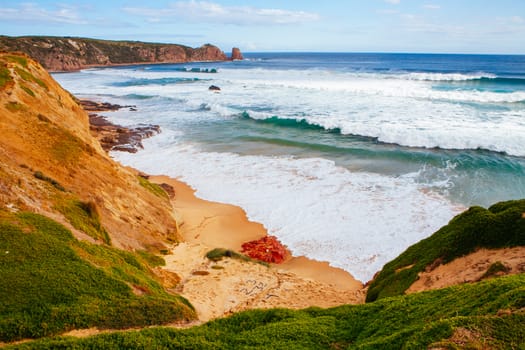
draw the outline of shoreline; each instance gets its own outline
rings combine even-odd
[[[182,181],[163,175],[149,176],[151,182],[159,184],[166,183],[174,188],[175,196],[171,199],[174,209],[182,219],[179,229],[184,241],[171,247],[171,252],[164,256],[166,263],[164,269],[178,274],[182,281],[175,291],[185,297],[195,306],[201,322],[248,309],[282,307],[299,309],[313,306],[322,307],[331,307],[346,304],[356,304],[364,302],[365,289],[363,283],[357,280],[349,273],[341,269],[330,266],[328,262],[320,262],[301,256],[291,256],[281,264],[272,264],[268,267],[254,262],[242,262],[235,259],[223,259],[218,262],[213,262],[205,257],[206,253],[215,248],[225,248],[240,252],[240,248],[243,243],[267,236],[267,232],[262,224],[250,221],[242,208],[233,205],[209,201],[196,197],[192,188]]]
[[[227,249],[241,253],[243,244],[269,236],[266,228],[260,223],[250,221],[245,211],[239,206],[205,200],[197,197],[193,188],[178,179],[163,175],[148,175],[148,180],[159,185],[168,184],[173,190],[170,200],[176,217],[179,234],[183,241],[168,247],[168,252],[164,257],[166,265],[157,272],[161,280],[167,271],[169,275],[176,274],[180,279],[180,283],[169,290],[185,297],[194,305],[201,323],[247,309],[284,307],[294,309],[301,309],[309,307],[332,307],[347,304],[357,304],[365,302],[366,287],[348,272],[342,269],[330,266],[328,262],[316,261],[303,256],[292,256],[290,251],[283,264],[263,264],[253,261],[244,261],[227,257],[215,262],[205,257],[206,253],[216,248]],[[94,119],[90,118],[91,130],[99,140],[106,133],[120,127],[108,121],[106,117],[98,115],[103,121],[102,125],[93,125]],[[84,101],[83,108],[88,112],[102,112],[122,108],[123,106]],[[112,144],[112,149],[126,141],[117,137]],[[124,166],[130,171],[141,175],[140,169]],[[154,135],[138,133],[139,140]],[[131,134],[137,130],[128,129]],[[119,151],[132,151],[126,148]]]

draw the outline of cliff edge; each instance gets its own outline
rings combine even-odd
[[[121,166],[110,158],[91,134],[88,116],[73,96],[62,88],[39,64],[24,54],[0,53],[0,134],[0,209],[15,211],[32,211],[52,218],[70,227],[77,237],[89,241],[110,243],[116,247],[126,249],[145,249],[156,252],[164,248],[164,241],[178,241],[177,213],[173,209],[166,194],[135,173]],[[79,224],[75,213],[98,216],[103,227],[91,230]]]
[[[97,66],[103,66],[150,63],[175,63],[205,61],[225,61],[229,58],[217,47],[210,44],[206,44],[198,48],[193,48],[176,44],[147,43],[135,41],[112,41],[83,38],[63,37],[50,37],[32,36],[16,37],[0,36],[0,50],[9,51],[19,51],[25,53],[42,64],[43,67],[50,71],[72,71]]]

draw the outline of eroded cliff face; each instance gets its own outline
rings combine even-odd
[[[45,37],[14,37],[0,36],[0,50],[24,52],[42,64],[45,69],[52,71],[71,71],[96,66],[149,63],[172,63],[202,61],[224,61],[229,58],[217,47],[209,44],[196,48],[173,44],[162,44],[127,41],[113,41],[79,38]]]
[[[164,193],[131,170],[123,167],[110,158],[90,133],[87,113],[81,108],[74,97],[60,87],[41,65],[23,54],[0,53],[0,156],[0,211],[5,210],[13,211],[28,210],[48,216],[67,225],[79,238],[102,243],[104,237],[97,237],[74,221],[80,217],[96,216],[109,236],[112,246],[128,249],[146,249],[157,251],[164,248],[164,242],[178,240],[177,215]]]

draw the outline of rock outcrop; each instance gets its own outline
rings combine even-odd
[[[243,60],[244,58],[239,48],[234,47],[232,50],[231,56],[231,60]]]
[[[142,140],[153,136],[161,132],[159,125],[149,124],[141,124],[130,127],[126,127],[112,123],[104,116],[93,112],[115,111],[124,108],[129,108],[130,111],[137,111],[136,106],[123,106],[115,104],[111,104],[106,102],[100,103],[88,100],[79,100],[81,105],[89,114],[90,129],[93,136],[98,140],[105,151],[123,151],[132,153],[136,153],[139,149],[143,149]]]
[[[62,37],[41,37],[37,36],[17,37],[0,36],[0,50],[24,52],[40,63],[49,71],[72,71],[95,66],[102,66],[155,63],[175,63],[201,61],[224,61],[229,58],[217,47],[210,44],[206,44],[198,48],[193,48],[181,45],[171,44],[148,43],[133,41],[112,41],[82,38]]]

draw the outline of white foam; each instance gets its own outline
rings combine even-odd
[[[275,116],[282,118],[305,119],[310,123],[330,129],[339,128],[345,134],[352,134],[376,138],[380,141],[414,147],[438,147],[448,149],[475,149],[480,148],[525,157],[525,109],[515,102],[525,101],[525,91],[502,93],[486,91],[454,90],[445,91],[434,89],[431,81],[464,80],[491,76],[485,73],[471,75],[459,74],[426,73],[392,74],[335,72],[327,70],[269,70],[260,68],[254,69],[220,69],[218,74],[208,74],[212,81],[199,81],[189,84],[127,86],[114,86],[113,82],[121,82],[136,78],[153,79],[172,77],[189,77],[192,73],[178,72],[155,72],[135,68],[123,69],[88,70],[78,73],[55,75],[59,81],[77,94],[123,96],[133,94],[156,96],[173,99],[173,103],[161,101],[163,110],[159,113],[176,111],[187,118],[232,118],[246,110],[252,118],[264,119]],[[218,95],[207,90],[210,84],[219,85],[222,90]],[[209,113],[194,113],[204,105]]]
[[[475,74],[448,73],[429,73],[416,72],[412,73],[402,74],[398,76],[404,79],[414,80],[429,81],[462,81],[477,80],[483,78],[487,78],[491,79],[497,77],[493,74],[491,74],[482,72]]]
[[[114,152],[113,156],[124,164],[133,166],[149,173],[164,174],[180,178],[196,188],[198,196],[211,200],[235,204],[245,209],[250,219],[263,223],[270,233],[280,238],[295,254],[329,262],[350,272],[358,279],[366,282],[387,262],[395,257],[410,245],[429,235],[445,224],[458,212],[458,208],[442,197],[423,190],[413,179],[417,174],[397,178],[368,173],[355,173],[336,166],[333,162],[319,158],[297,159],[286,157],[242,156],[229,153],[201,152],[192,146],[173,142],[173,136],[168,130],[160,135],[145,142],[146,149],[136,154]]]
[[[425,170],[399,177],[351,171],[338,167],[331,161],[316,158],[298,159],[289,157],[241,156],[229,153],[203,152],[179,138],[181,128],[196,122],[234,118],[246,110],[252,118],[265,119],[276,115],[282,118],[303,119],[327,129],[340,128],[342,133],[375,137],[380,141],[415,147],[436,147],[458,149],[482,148],[525,157],[525,109],[515,102],[525,101],[525,91],[502,93],[486,91],[454,90],[438,90],[433,87],[436,81],[457,81],[490,77],[486,74],[467,75],[414,73],[405,75],[370,73],[354,73],[319,70],[220,69],[218,74],[205,75],[213,81],[197,81],[190,84],[115,86],[114,82],[125,82],[131,79],[149,79],[187,77],[192,73],[160,72],[131,68],[118,68],[55,75],[57,79],[75,94],[104,95],[101,99],[120,104],[138,104],[138,112],[120,111],[108,114],[116,121],[124,125],[148,122],[162,124],[164,133],[144,142],[146,149],[136,154],[114,153],[116,159],[150,173],[162,173],[181,178],[197,189],[197,195],[208,199],[235,204],[244,208],[251,219],[261,222],[297,254],[325,261],[347,270],[363,281],[369,280],[381,267],[411,244],[429,235],[447,222],[460,210],[446,199],[432,192],[434,187],[446,190],[449,185],[446,175],[436,178],[434,182],[419,181]],[[126,94],[157,96],[148,100],[128,100]],[[207,91],[210,84],[221,86],[221,92],[217,94]]]

